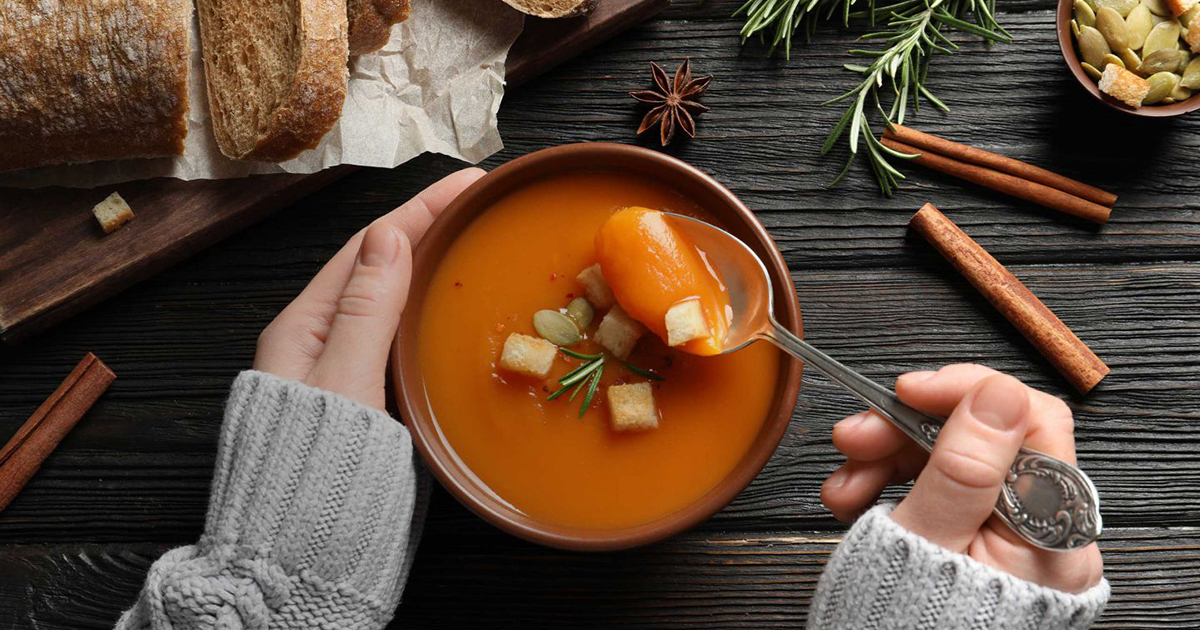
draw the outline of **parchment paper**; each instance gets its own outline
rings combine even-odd
[[[380,51],[351,60],[347,95],[341,119],[316,148],[282,164],[228,160],[220,153],[210,126],[197,23],[193,21],[191,69],[189,79],[189,131],[184,155],[176,158],[138,159],[39,168],[0,174],[0,186],[31,188],[53,185],[84,188],[167,175],[184,180],[230,178],[269,173],[312,173],[341,164],[392,168],[429,150],[476,164],[503,147],[495,118],[504,93],[504,64],[509,49],[523,27],[523,15],[498,0],[413,0],[410,18],[394,28],[389,43]]]

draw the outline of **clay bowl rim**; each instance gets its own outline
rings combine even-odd
[[[1062,56],[1068,67],[1081,87],[1095,98],[1116,110],[1129,115],[1148,118],[1172,117],[1189,113],[1200,108],[1200,92],[1182,102],[1169,105],[1153,105],[1137,108],[1131,107],[1105,94],[1099,90],[1098,84],[1085,74],[1080,64],[1080,60],[1074,43],[1070,27],[1073,11],[1074,0],[1059,0],[1056,15],[1057,38]]]
[[[415,339],[427,287],[443,253],[464,228],[494,200],[526,182],[567,169],[617,169],[656,176],[706,208],[754,248],[765,261],[775,289],[775,313],[795,333],[802,334],[802,319],[791,275],[775,243],[757,218],[735,195],[711,177],[692,166],[663,153],[631,145],[604,143],[581,143],[548,148],[512,160],[482,177],[455,199],[433,223],[415,251],[410,295],[392,350],[391,377],[397,409],[409,428],[416,449],[435,477],[465,507],[502,530],[523,539],[550,547],[583,551],[609,551],[632,548],[669,538],[706,520],[729,503],[760,473],[783,439],[799,396],[803,365],[784,356],[781,361],[781,386],[777,388],[767,420],[748,450],[729,475],[694,502],[676,512],[642,525],[612,530],[563,527],[537,521],[515,510],[482,485],[440,438],[417,366],[417,344],[405,341]]]

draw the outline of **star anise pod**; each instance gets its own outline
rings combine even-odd
[[[677,69],[673,81],[669,80],[667,74],[658,64],[651,62],[652,75],[658,90],[648,90],[630,93],[630,97],[655,106],[646,113],[637,131],[639,136],[657,123],[660,127],[660,139],[663,146],[671,142],[677,129],[682,129],[690,138],[695,136],[695,122],[693,117],[710,109],[695,101],[707,88],[712,80],[711,76],[692,79],[690,67],[690,59],[686,59]]]

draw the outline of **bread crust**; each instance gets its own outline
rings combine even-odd
[[[0,171],[48,165],[114,159],[181,155],[187,133],[189,38],[192,6],[190,0],[75,0],[67,3],[41,0],[1,0],[0,11]]]
[[[219,105],[213,93],[221,87],[214,85],[215,74],[206,55],[205,64],[210,107],[214,110],[212,121],[218,145],[226,156],[234,159],[279,162],[291,159],[303,151],[315,148],[339,119],[346,95],[348,76],[347,14],[345,0],[296,0],[299,10],[300,57],[291,88],[271,114],[252,147],[243,152],[236,147],[215,111]],[[202,38],[206,41],[220,34],[205,32],[204,15],[201,11]]]
[[[543,18],[565,18],[585,15],[591,12],[599,0],[558,0],[550,2],[543,0],[504,0],[504,2],[516,9],[527,14]]]
[[[410,0],[348,0],[347,5],[349,32],[349,55],[356,56],[380,50],[389,40],[392,26],[406,20],[410,13]]]

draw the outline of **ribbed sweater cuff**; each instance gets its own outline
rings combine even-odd
[[[198,544],[170,551],[154,564],[137,605],[122,618],[118,628],[381,628],[388,622],[398,602],[413,557],[423,515],[427,484],[417,470],[408,431],[387,414],[338,395],[264,373],[247,370],[236,379],[226,408],[204,534]]]
[[[944,548],[910,532],[889,518],[893,505],[879,505],[858,519],[834,554],[820,579],[809,618],[808,628],[871,630],[910,628],[917,630],[950,629],[1007,629],[1020,630],[1080,629],[1089,627],[1103,610],[1110,592],[1107,580],[1080,594],[1070,594],[1028,582]]]

